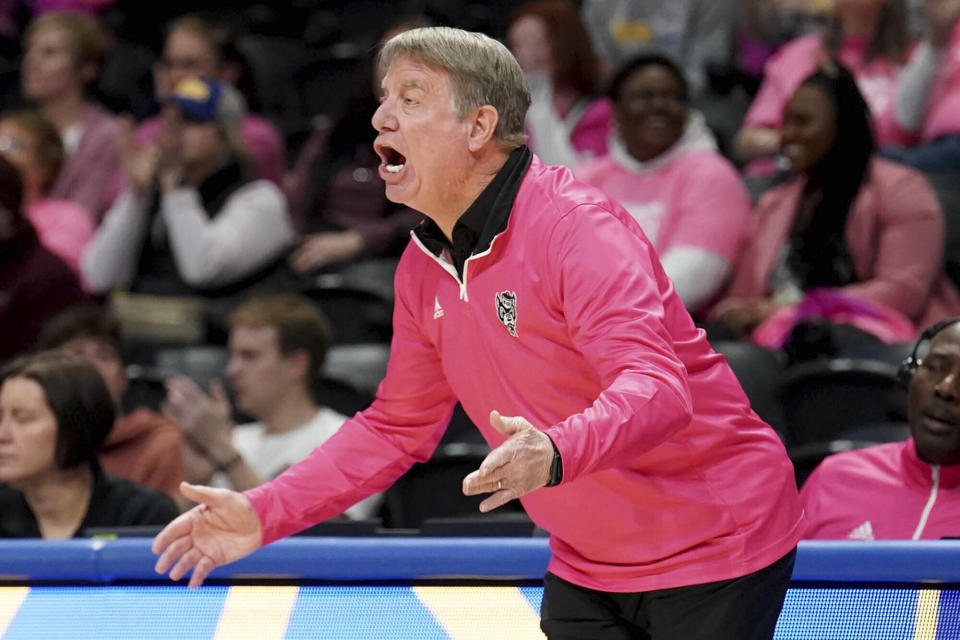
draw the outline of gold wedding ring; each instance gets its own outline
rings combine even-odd
[[[498,479],[498,490],[502,490],[502,480]]]

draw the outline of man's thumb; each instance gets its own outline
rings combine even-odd
[[[179,487],[182,494],[191,501],[204,504],[211,507],[215,507],[222,502],[224,495],[229,494],[228,490],[193,484],[183,481]]]
[[[497,410],[492,410],[490,416],[490,424],[499,432],[505,435],[509,436],[521,430],[524,424],[523,418],[517,417],[504,417]]]
[[[220,379],[213,379],[210,384],[209,391],[212,398],[217,402],[225,405],[229,403],[223,384]]]

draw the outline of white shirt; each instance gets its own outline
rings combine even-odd
[[[348,417],[322,406],[315,416],[308,422],[292,430],[277,434],[268,434],[262,422],[256,422],[239,425],[233,430],[233,445],[245,461],[264,481],[271,480],[292,465],[306,457],[312,450],[323,443],[336,432]],[[345,513],[350,519],[368,519],[375,515],[382,500],[382,494],[375,494],[347,509]],[[211,481],[214,486],[227,487],[231,486],[225,474],[218,472]]]

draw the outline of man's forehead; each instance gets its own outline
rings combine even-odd
[[[267,346],[277,344],[277,331],[275,326],[271,325],[236,325],[230,333],[230,342],[234,344],[243,344],[243,346]]]
[[[396,82],[400,87],[415,86],[423,87],[428,85],[445,83],[449,76],[448,70],[420,59],[407,56],[398,56],[391,61],[381,84],[385,87],[388,81]]]

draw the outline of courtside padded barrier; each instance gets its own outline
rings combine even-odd
[[[317,580],[351,582],[411,581],[445,579],[455,580],[536,581],[542,579],[550,557],[547,538],[384,538],[325,537],[284,539],[268,546],[239,561],[215,570],[210,578],[223,580],[254,579]],[[935,541],[800,542],[793,578],[794,582],[875,582],[879,583],[960,584],[960,540]],[[166,579],[152,571],[157,557],[150,551],[150,538],[122,538],[59,541],[21,540],[0,541],[0,582],[75,581],[102,583],[130,580]]]

